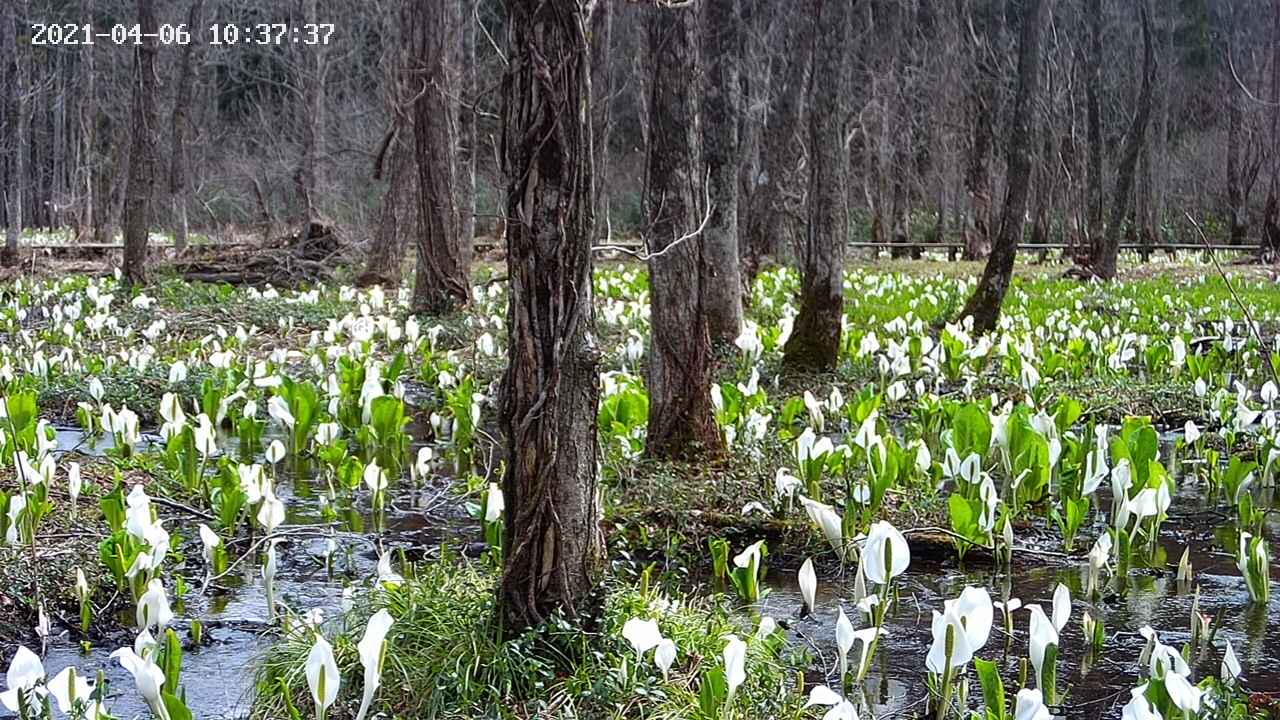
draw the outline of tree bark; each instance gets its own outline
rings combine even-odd
[[[978,285],[962,311],[960,318],[972,318],[974,332],[980,334],[991,331],[996,327],[1003,301],[1009,286],[1026,213],[1032,164],[1032,146],[1035,135],[1035,105],[1040,83],[1040,46],[1045,7],[1053,0],[1027,0],[1023,3],[1018,56],[1017,92],[1012,112],[1005,200],[1002,210],[998,234]]]
[[[7,148],[11,161],[6,177],[4,196],[7,221],[5,247],[0,256],[0,265],[11,266],[18,262],[20,236],[23,228],[23,187],[27,180],[26,160],[29,150],[27,99],[27,67],[25,55],[29,53],[29,43],[18,42],[24,33],[23,26],[28,20],[26,11],[28,6],[25,0],[21,4],[22,14],[18,13],[19,5],[18,0],[10,0],[6,5],[3,31],[9,57],[5,58],[12,79],[9,84],[8,113],[7,125],[13,129]]]
[[[1095,252],[1091,260],[1091,269],[1096,276],[1104,280],[1114,279],[1117,271],[1117,258],[1125,221],[1128,215],[1137,162],[1145,140],[1145,135],[1151,111],[1154,79],[1156,68],[1148,0],[1142,0],[1137,4],[1142,28],[1144,52],[1142,85],[1134,117],[1127,134],[1123,152],[1117,170],[1117,177],[1109,222],[1102,242],[1094,245]]]
[[[508,451],[503,487],[508,516],[504,531],[505,556],[499,595],[502,618],[508,634],[542,623],[555,611],[588,616],[604,564],[603,536],[599,526],[602,510],[597,488],[597,368],[599,353],[593,342],[592,262],[593,218],[589,50],[587,42],[588,9],[581,0],[508,0],[509,66],[504,80],[503,147],[508,224],[509,330],[508,366],[504,378],[503,420]]]
[[[650,88],[646,204],[648,226],[652,343],[647,375],[651,406],[648,421],[646,452],[650,457],[683,458],[721,451],[723,443],[714,418],[710,392],[712,359],[706,312],[706,240],[699,232],[703,214],[704,180],[698,140],[696,84],[698,76],[697,9],[688,5],[648,9],[648,50]]]
[[[810,64],[812,49],[808,27],[813,21],[807,13],[784,11],[782,21],[785,25],[784,44],[790,51],[779,54],[778,64],[772,74],[775,79],[770,93],[775,102],[767,117],[763,134],[761,166],[763,179],[751,199],[745,236],[746,248],[742,270],[750,284],[766,262],[779,260],[785,250],[786,191],[793,186],[793,178],[798,172],[801,159],[801,143],[799,137],[805,88],[805,76]]]
[[[413,311],[419,313],[442,314],[468,302],[471,243],[460,238],[456,207],[453,128],[454,103],[448,84],[450,75],[446,66],[449,58],[447,30],[448,8],[441,2],[426,2],[418,5],[414,17],[416,23],[414,56],[417,70],[423,84],[414,104],[414,130],[418,175],[417,201],[419,216],[417,247],[417,267],[412,304]]]
[[[137,0],[138,21],[143,38],[135,49],[132,96],[131,139],[123,217],[124,253],[122,270],[125,281],[130,287],[147,283],[147,261],[151,203],[155,180],[154,133],[156,126],[155,110],[156,82],[155,66],[157,25],[151,0]]]
[[[999,17],[1002,10],[994,0],[977,0],[982,11],[974,24],[973,49],[975,66],[969,92],[968,103],[972,117],[965,172],[965,188],[969,196],[970,214],[965,236],[964,260],[976,260],[984,258],[990,253],[993,236],[993,203],[990,170],[991,157],[994,147],[994,119],[998,100],[997,89],[1000,79],[1000,68],[996,54],[1001,24]]]
[[[364,287],[379,285],[386,287],[399,287],[401,283],[405,233],[400,226],[407,224],[411,229],[417,225],[416,208],[411,212],[406,212],[406,204],[413,181],[412,175],[414,168],[409,148],[403,146],[398,137],[393,139],[388,150],[388,160],[390,168],[368,261],[364,271],[357,280],[357,284]]]
[[[1089,50],[1086,66],[1086,102],[1088,159],[1086,188],[1088,233],[1095,247],[1102,241],[1105,231],[1103,224],[1104,189],[1105,181],[1103,171],[1104,141],[1102,134],[1101,107],[1104,17],[1102,0],[1088,0],[1086,15],[1090,21]]]
[[[740,111],[738,66],[740,62],[741,20],[739,0],[706,0],[702,3],[704,56],[707,62],[703,91],[702,120],[704,157],[711,204],[711,215],[703,236],[706,276],[704,280],[708,330],[713,343],[730,344],[739,336],[743,325],[742,280],[739,265],[738,200],[741,157],[738,134]]]
[[[1263,256],[1273,261],[1280,255],[1280,149],[1280,78],[1280,0],[1273,0],[1273,27],[1271,41],[1272,62],[1270,83],[1271,91],[1270,125],[1271,171],[1268,193],[1263,215],[1262,252]]]
[[[198,45],[202,11],[204,0],[192,0],[187,20],[188,27],[193,34],[192,41],[182,47],[177,77],[177,88],[171,120],[172,146],[172,155],[168,183],[168,190],[175,213],[174,238],[174,251],[179,254],[185,251],[188,241],[188,217],[186,191],[188,161],[186,143],[186,132],[192,92],[192,75],[193,55]]]
[[[1227,119],[1226,164],[1226,185],[1227,213],[1229,225],[1229,242],[1233,245],[1240,245],[1244,243],[1248,231],[1247,206],[1243,184],[1241,164],[1241,138],[1244,122],[1241,92],[1236,86],[1229,67],[1223,67],[1221,73],[1224,90]],[[1225,66],[1227,55],[1235,43],[1233,37],[1225,45],[1222,51]],[[1235,29],[1234,12],[1229,11],[1230,34],[1234,35]]]
[[[596,228],[607,239],[612,241],[610,170],[610,144],[614,87],[612,79],[612,54],[613,2],[598,2],[592,12],[590,41],[591,63],[591,92],[593,173]]]
[[[475,26],[473,15],[475,0],[453,0],[455,32],[459,40],[455,43],[456,57],[452,71],[458,90],[457,137],[455,141],[457,149],[455,168],[458,209],[458,226],[459,242],[471,247],[475,237],[477,145],[478,140],[476,115],[477,91],[475,53]]]
[[[790,336],[784,347],[784,365],[791,370],[809,371],[834,369],[838,358],[843,310],[843,276],[846,235],[842,183],[845,160],[843,129],[844,107],[842,101],[849,71],[852,9],[846,0],[821,0],[814,14],[813,35],[813,63],[809,91],[809,175],[807,197],[808,229],[799,251],[801,276],[800,307]]]
[[[301,111],[302,139],[302,153],[294,179],[303,204],[305,219],[304,227],[309,232],[313,224],[320,222],[318,190],[321,185],[321,161],[324,151],[324,142],[326,98],[325,58],[322,45],[302,46],[303,59],[301,87],[303,91]],[[320,21],[316,0],[303,0],[303,14],[307,23],[314,25]]]

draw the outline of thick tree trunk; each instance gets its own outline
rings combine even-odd
[[[697,130],[697,8],[688,6],[659,7],[648,10],[648,54],[651,89],[646,200],[648,227],[652,344],[647,376],[651,405],[648,424],[646,453],[652,457],[674,458],[719,452],[723,443],[713,415],[710,392],[712,359],[706,312],[706,239],[698,232],[703,216],[704,179]]]
[[[767,116],[762,141],[762,181],[752,195],[745,237],[746,246],[742,271],[751,282],[766,262],[779,260],[785,251],[785,221],[787,217],[786,192],[794,186],[793,179],[799,170],[802,146],[799,136],[802,115],[806,73],[810,64],[812,47],[808,27],[814,20],[805,12],[784,12],[781,21],[785,24],[784,45],[791,51],[778,54],[779,61],[772,74],[775,79],[770,90],[774,105]]]
[[[1032,144],[1034,140],[1035,105],[1040,83],[1040,47],[1044,9],[1053,0],[1026,0],[1022,7],[1022,25],[1019,43],[1017,93],[1012,111],[1005,201],[1002,209],[999,232],[979,283],[961,313],[961,318],[972,317],[974,333],[985,333],[995,329],[1003,301],[1008,289],[1025,218],[1032,165]]]
[[[1101,107],[1104,17],[1102,0],[1087,0],[1086,16],[1090,23],[1089,50],[1086,65],[1086,100],[1088,157],[1086,190],[1088,233],[1095,248],[1103,239],[1105,234],[1104,221],[1104,190],[1105,180],[1103,171],[1104,141],[1102,134]]]
[[[416,208],[407,208],[410,189],[412,189],[414,168],[410,148],[404,147],[397,136],[388,149],[388,159],[390,169],[367,264],[356,283],[364,287],[379,285],[386,287],[400,287],[406,234],[402,229],[402,224],[414,229],[417,223]]]
[[[199,44],[198,37],[204,0],[193,0],[190,6],[187,23],[193,34],[193,41],[182,47],[178,71],[176,94],[171,118],[172,132],[171,162],[168,183],[168,190],[175,213],[174,236],[174,251],[179,254],[185,251],[188,241],[188,219],[186,191],[187,163],[186,132],[192,92],[192,68],[194,51]]]
[[[1126,137],[1124,148],[1117,170],[1117,177],[1109,222],[1102,242],[1094,245],[1095,252],[1090,264],[1094,274],[1104,280],[1113,280],[1117,271],[1117,258],[1125,221],[1128,216],[1137,163],[1145,140],[1145,135],[1151,111],[1154,79],[1156,65],[1150,19],[1150,11],[1147,0],[1140,0],[1138,7],[1142,28],[1144,55],[1142,84],[1134,117]]]
[[[587,617],[604,562],[603,536],[598,523],[603,513],[597,490],[597,368],[599,353],[593,342],[592,261],[593,221],[589,50],[587,44],[587,10],[581,0],[508,0],[509,66],[504,82],[503,144],[508,224],[509,332],[508,366],[503,380],[503,422],[508,446],[503,488],[508,515],[504,533],[505,555],[499,597],[502,617],[508,634],[541,623],[556,611]]]
[[[739,264],[738,197],[741,156],[738,133],[740,111],[738,66],[740,62],[741,22],[738,0],[712,0],[703,3],[704,56],[707,62],[702,109],[703,145],[712,214],[702,237],[706,274],[703,280],[708,329],[712,343],[729,344],[740,334],[743,322],[742,299],[742,281]]]
[[[447,30],[448,10],[444,3],[428,2],[418,6],[415,13],[415,69],[421,73],[424,90],[418,93],[414,105],[414,132],[418,174],[417,201],[419,216],[417,247],[417,267],[412,304],[413,312],[435,314],[447,312],[468,301],[471,243],[460,238],[456,207],[454,155],[455,145],[451,134],[455,104],[447,84],[450,76],[446,66],[449,58]]]
[[[24,33],[23,24],[27,22],[27,3],[10,0],[6,5],[3,29],[7,68],[12,74],[9,90],[7,126],[14,128],[7,144],[11,162],[6,175],[4,197],[7,220],[5,245],[0,257],[0,265],[11,266],[17,263],[20,237],[23,225],[23,187],[27,180],[26,160],[29,150],[26,74],[26,56],[29,52],[29,44],[17,41]]]
[[[125,282],[131,286],[145,284],[147,280],[147,261],[151,203],[155,179],[154,141],[156,125],[155,111],[156,85],[155,65],[157,24],[151,0],[137,0],[138,20],[143,39],[135,50],[132,96],[131,141],[123,219],[124,248],[123,273]]]
[[[845,160],[843,129],[844,108],[842,101],[850,63],[851,3],[841,0],[822,0],[815,13],[813,48],[813,70],[810,78],[809,149],[809,178],[807,196],[808,228],[799,252],[801,269],[800,308],[784,350],[784,363],[787,368],[801,371],[834,369],[838,358],[843,310],[843,278],[846,235],[842,183]]]

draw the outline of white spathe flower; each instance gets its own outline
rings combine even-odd
[[[44,679],[45,673],[43,666],[38,656],[24,646],[19,646],[14,657],[11,661],[6,676],[7,691],[0,693],[0,703],[10,710],[15,712],[19,710],[19,693],[30,693]]]
[[[1203,692],[1188,681],[1185,676],[1175,673],[1168,673],[1165,677],[1164,682],[1165,688],[1175,706],[1187,713],[1189,718],[1199,712]]]
[[[269,536],[285,520],[285,504],[277,498],[269,482],[263,482],[261,505],[256,517],[259,523]]]
[[[864,573],[867,579],[878,584],[883,584],[904,572],[910,564],[910,554],[907,542],[903,534],[886,521],[879,521],[871,525],[864,546],[862,557]]]
[[[638,658],[651,649],[655,648],[661,641],[663,637],[655,620],[649,619],[631,618],[625,622],[621,634],[632,646],[635,650]]]
[[[829,708],[821,720],[858,720],[858,714],[855,706],[830,688],[821,685],[812,688],[804,708],[808,708],[816,705],[825,706]]]
[[[490,483],[487,494],[484,519],[486,523],[491,523],[496,522],[501,518],[505,508],[505,502],[503,493],[500,487],[495,483]]]
[[[71,503],[73,507],[77,501],[83,486],[80,463],[75,462],[70,462],[68,465],[68,492]]]
[[[80,703],[86,707],[92,704],[90,697],[94,690],[94,685],[90,683],[72,666],[67,666],[45,684],[53,696],[61,713],[68,714],[72,711],[76,704]],[[96,712],[93,716],[85,713],[84,717],[96,720]]]
[[[1163,720],[1162,715],[1150,702],[1145,696],[1147,683],[1131,690],[1131,699],[1122,709],[1122,720]]]
[[[1027,609],[1031,612],[1029,645],[1031,660],[1036,672],[1037,684],[1042,687],[1043,675],[1043,667],[1048,646],[1057,646],[1059,642],[1059,635],[1053,623],[1045,614],[1039,605],[1028,605]]]
[[[164,671],[148,656],[144,657],[137,652],[135,648],[121,648],[112,653],[110,657],[118,660],[123,668],[133,676],[136,688],[152,711],[162,720],[168,720],[168,715],[161,694],[165,679]]]
[[[160,579],[155,578],[150,580],[145,591],[138,601],[136,609],[136,620],[139,627],[149,630],[153,625],[159,633],[175,618],[171,610],[166,592]]]
[[[1230,641],[1228,639],[1221,664],[1221,676],[1224,681],[1229,682],[1238,679],[1242,673],[1242,668]]]
[[[1029,689],[1023,688],[1016,694],[1014,720],[1051,720],[1052,715],[1044,703],[1042,691],[1038,689]]]
[[[333,703],[338,695],[341,679],[331,645],[324,637],[318,634],[304,665],[304,673],[315,705],[321,717]]]
[[[392,589],[404,583],[404,578],[399,574],[393,570],[391,563],[391,554],[388,552],[380,555],[379,561],[377,567],[378,580],[380,584],[387,586]]]
[[[799,495],[800,500],[812,522],[818,525],[823,534],[838,556],[843,560],[846,554],[846,547],[844,541],[842,519],[832,506],[810,499],[803,495]]]
[[[269,464],[274,465],[278,463],[285,457],[286,449],[283,443],[278,439],[273,439],[265,451],[265,458]]]
[[[655,649],[654,660],[655,664],[663,673],[664,680],[669,679],[669,671],[677,657],[677,647],[671,639],[663,637],[659,642]]]
[[[727,643],[723,651],[723,658],[725,665],[725,679],[728,697],[733,698],[737,690],[745,680],[745,663],[747,648],[746,643],[733,634],[727,636]]]
[[[376,494],[385,490],[388,486],[388,481],[385,473],[375,460],[371,460],[364,468],[363,473],[363,479],[365,484],[371,492]]]
[[[387,635],[394,621],[386,609],[381,609],[370,618],[364,634],[357,646],[360,661],[364,669],[364,684],[362,700],[355,720],[364,720],[374,696],[380,684],[382,672],[382,663]]]
[[[840,677],[844,678],[848,671],[848,654],[855,641],[855,631],[851,623],[840,607],[835,628],[837,645]]]
[[[803,563],[798,574],[798,582],[805,608],[808,613],[813,613],[815,608],[817,580],[811,557]]]
[[[1069,590],[1064,584],[1059,583],[1056,588],[1053,596],[1052,605],[1052,621],[1056,630],[1060,633],[1069,619],[1071,612],[1071,598]]]
[[[271,418],[290,429],[294,427],[296,421],[287,403],[284,398],[278,395],[273,395],[268,402],[268,413]]]

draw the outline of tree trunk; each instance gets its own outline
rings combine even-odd
[[[1233,79],[1229,77],[1230,69],[1224,71],[1224,81],[1227,85],[1224,99],[1227,107],[1226,182],[1227,213],[1229,221],[1229,240],[1231,245],[1242,245],[1247,235],[1247,208],[1240,165],[1241,143],[1243,116],[1242,99]],[[1230,44],[1224,53],[1230,52]]]
[[[591,94],[593,173],[596,228],[607,239],[612,241],[610,169],[610,144],[614,87],[612,80],[612,52],[613,2],[598,2],[592,12],[590,41],[591,63]]]
[[[325,59],[322,45],[301,46],[303,58],[301,86],[303,90],[301,113],[302,137],[301,159],[294,178],[303,206],[305,217],[304,229],[320,221],[318,190],[321,185],[321,159],[324,152],[325,111],[326,103]],[[316,0],[303,0],[303,14],[308,24],[320,23]]]
[[[1089,51],[1086,64],[1086,103],[1088,156],[1086,197],[1087,205],[1088,234],[1095,248],[1103,240],[1105,232],[1103,225],[1104,186],[1105,182],[1103,171],[1104,141],[1102,133],[1101,108],[1104,18],[1102,0],[1088,0],[1086,15],[1090,21]]]
[[[24,24],[28,22],[27,3],[10,0],[6,4],[6,13],[3,26],[6,47],[8,68],[12,73],[8,101],[9,117],[6,124],[13,129],[7,149],[12,160],[6,176],[4,196],[7,221],[5,247],[0,256],[0,264],[7,266],[15,265],[18,260],[20,237],[23,225],[23,187],[27,179],[26,158],[29,152],[27,97],[27,66],[25,57],[29,52],[30,43],[22,43],[17,40],[24,35]],[[19,16],[19,4],[23,12]]]
[[[426,2],[418,5],[415,11],[415,68],[422,76],[423,90],[417,94],[414,104],[414,129],[418,176],[417,200],[419,215],[417,246],[417,267],[412,307],[415,313],[442,314],[468,302],[471,244],[459,237],[456,207],[454,156],[455,145],[451,136],[455,104],[447,84],[450,76],[446,66],[449,59],[447,24],[448,9],[440,2]]]
[[[188,223],[187,200],[185,195],[188,158],[186,144],[187,116],[191,102],[193,54],[199,43],[199,31],[204,0],[192,0],[186,24],[193,34],[192,41],[182,47],[178,71],[176,93],[172,115],[172,154],[168,186],[168,190],[175,213],[174,240],[174,251],[179,254],[185,251],[188,241]]]
[[[843,310],[843,278],[846,235],[842,185],[842,178],[846,160],[843,138],[843,99],[850,63],[850,33],[852,9],[846,0],[822,0],[814,13],[813,36],[813,68],[810,79],[809,148],[809,176],[807,196],[808,229],[799,251],[801,273],[800,306],[791,335],[784,347],[784,363],[787,368],[801,371],[834,369],[838,358]]]
[[[743,322],[741,273],[739,268],[738,197],[741,156],[738,133],[740,111],[738,66],[740,62],[741,20],[738,0],[707,0],[702,4],[704,54],[707,64],[703,90],[702,121],[704,155],[711,206],[710,219],[701,239],[707,274],[703,281],[708,330],[713,344],[731,344],[741,332]]]
[[[977,0],[982,14],[974,21],[973,48],[975,68],[970,86],[968,103],[972,117],[965,172],[965,184],[970,206],[969,221],[965,229],[965,244],[963,260],[976,260],[984,258],[990,253],[993,236],[993,203],[990,170],[991,157],[994,147],[994,121],[998,99],[997,89],[1000,81],[999,61],[996,55],[1001,23],[999,16],[1002,10],[994,0]]]
[[[706,239],[698,232],[703,216],[704,181],[697,130],[697,8],[688,6],[648,9],[648,56],[651,88],[646,200],[648,225],[652,343],[647,376],[651,405],[648,424],[646,453],[651,457],[676,458],[719,452],[723,443],[713,415],[710,392],[712,359],[706,312]]]
[[[1262,251],[1265,258],[1274,261],[1280,254],[1280,149],[1280,107],[1280,0],[1274,0],[1273,27],[1271,42],[1272,59],[1270,120],[1271,172],[1268,193],[1263,216]]]
[[[123,218],[124,249],[123,274],[126,284],[133,286],[145,284],[147,280],[148,237],[150,222],[150,208],[155,180],[154,133],[156,125],[155,112],[156,84],[155,66],[157,25],[151,0],[137,0],[138,21],[143,38],[135,50],[132,97],[131,140]]]
[[[456,59],[453,64],[452,75],[456,79],[458,112],[457,121],[458,136],[455,140],[457,151],[455,167],[458,210],[458,224],[459,242],[469,247],[473,245],[475,233],[476,198],[477,128],[476,113],[477,93],[475,51],[475,32],[473,14],[475,0],[453,0],[453,9],[456,14],[453,20],[458,42],[454,44]]]
[[[1104,281],[1114,279],[1117,271],[1117,258],[1125,221],[1128,215],[1137,162],[1144,143],[1146,130],[1151,112],[1154,78],[1156,67],[1150,19],[1150,10],[1146,0],[1141,0],[1138,5],[1142,29],[1144,53],[1142,86],[1133,120],[1126,137],[1123,153],[1117,169],[1117,177],[1110,217],[1103,242],[1094,246],[1095,253],[1091,261],[1092,272]]]
[[[406,201],[413,183],[413,163],[410,149],[403,146],[398,137],[393,139],[387,152],[390,168],[368,261],[364,270],[357,280],[357,284],[363,287],[378,285],[386,287],[398,287],[401,283],[405,233],[400,226],[407,224],[411,229],[417,224],[416,212],[406,212]]]
[[[499,596],[502,618],[508,634],[542,623],[555,611],[589,617],[592,594],[603,571],[602,507],[597,490],[597,368],[599,353],[593,342],[592,259],[593,219],[588,12],[581,0],[508,0],[509,65],[504,82],[503,140],[508,224],[509,332],[508,366],[503,380],[503,422],[508,446],[503,488],[508,515],[504,531],[505,554]]]
[[[751,198],[745,237],[746,247],[743,270],[749,284],[767,261],[780,259],[785,247],[786,191],[793,186],[792,180],[799,170],[802,149],[799,137],[806,78],[812,52],[808,27],[813,22],[807,13],[784,11],[782,21],[785,25],[784,44],[791,51],[779,54],[778,65],[772,73],[775,80],[770,91],[775,103],[767,116],[762,141],[762,181]]]
[[[961,319],[968,317],[973,320],[973,332],[981,334],[994,330],[1009,286],[1026,212],[1032,161],[1032,144],[1034,140],[1035,105],[1040,81],[1040,48],[1045,0],[1026,0],[1022,7],[1021,30],[1018,55],[1017,93],[1012,111],[1005,200],[1002,210],[999,231],[979,283],[960,315]]]

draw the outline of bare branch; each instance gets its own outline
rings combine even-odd
[[[592,252],[604,252],[613,251],[625,253],[642,261],[647,261],[652,258],[660,257],[682,244],[702,234],[709,222],[714,211],[714,205],[710,200],[709,171],[704,184],[704,204],[706,209],[699,225],[695,230],[675,239],[660,250],[650,253],[621,245],[612,244],[598,245],[591,248]]]

